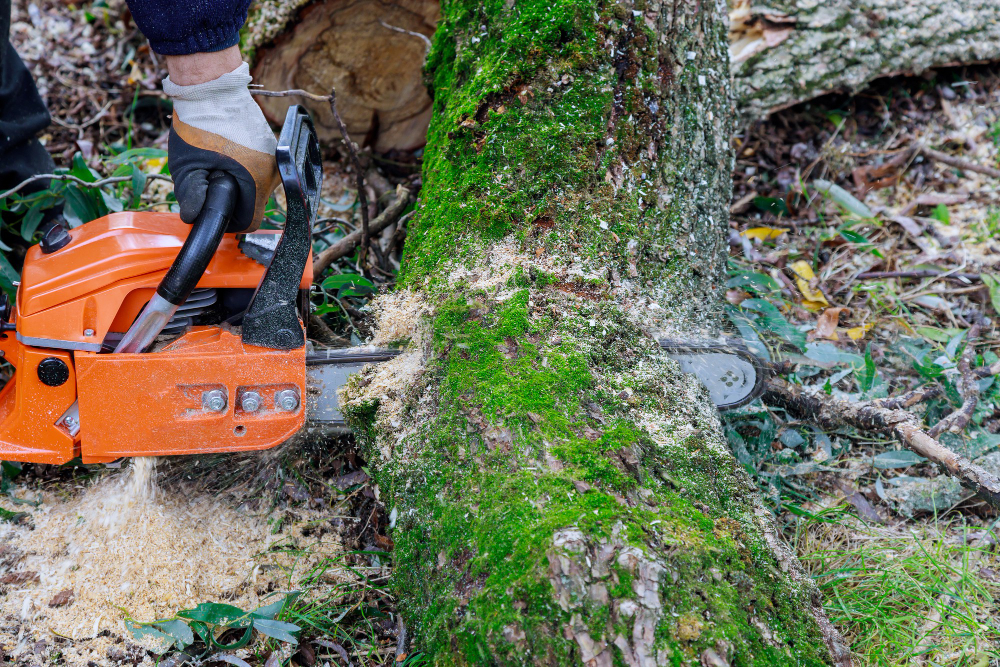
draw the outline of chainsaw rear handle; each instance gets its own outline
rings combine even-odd
[[[178,255],[157,288],[156,292],[115,349],[115,353],[141,353],[152,343],[195,288],[219,246],[235,206],[238,192],[238,183],[232,175],[221,171],[215,171],[208,176],[208,187],[205,203]]]
[[[236,203],[239,187],[237,180],[231,174],[221,171],[213,171],[208,178],[208,188],[204,205],[178,255],[156,290],[157,294],[170,303],[177,306],[182,305],[197,285],[220,244]]]

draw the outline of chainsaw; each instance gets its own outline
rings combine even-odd
[[[226,232],[238,186],[224,171],[211,174],[205,206],[193,225],[184,224],[175,213],[117,212],[70,230],[55,226],[26,255],[14,305],[0,297],[0,353],[16,370],[0,391],[0,460],[57,464],[78,458],[85,463],[111,462],[122,457],[213,453],[268,449],[282,443],[309,423],[334,431],[346,430],[337,401],[337,388],[365,365],[392,359],[399,351],[366,347],[321,350],[307,341],[300,313],[308,312],[312,270],[312,227],[319,204],[322,169],[319,146],[311,118],[301,105],[290,107],[279,138],[276,158],[286,197],[287,215],[283,229],[238,234]],[[764,369],[749,351],[729,344],[662,341],[666,353],[703,380],[719,408],[735,407],[755,398],[763,387]]]

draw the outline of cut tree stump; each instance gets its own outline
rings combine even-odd
[[[339,110],[355,143],[372,146],[376,152],[407,151],[424,146],[432,104],[423,83],[421,71],[428,43],[418,36],[392,29],[382,24],[430,37],[438,21],[439,3],[434,0],[394,0],[390,2],[335,0],[307,3],[297,1],[264,3],[254,11],[244,49],[252,57],[254,82],[269,90],[302,89],[325,95],[336,86]],[[269,120],[280,125],[290,103],[304,103],[313,115],[320,138],[327,141],[339,141],[340,135],[329,107],[324,103],[285,98],[263,98],[258,100]]]

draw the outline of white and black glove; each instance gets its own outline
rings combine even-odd
[[[240,186],[235,211],[227,232],[253,231],[260,226],[267,200],[279,181],[275,158],[276,140],[271,129],[248,89],[251,78],[248,65],[244,62],[237,69],[214,80],[194,85],[183,86],[175,84],[168,78],[163,80],[163,90],[173,101],[173,116],[168,148],[168,161],[180,210],[180,218],[187,223],[193,223],[204,205],[210,172],[223,171],[235,176]]]

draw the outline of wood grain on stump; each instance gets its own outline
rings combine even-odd
[[[323,95],[336,87],[339,111],[354,141],[382,153],[394,150],[413,150],[424,145],[431,112],[431,102],[421,77],[426,50],[424,39],[384,27],[381,22],[431,37],[439,17],[439,3],[434,0],[395,0],[388,2],[373,0],[326,0],[307,5],[300,10],[294,23],[268,46],[257,51],[254,66],[255,82],[271,90],[299,88]],[[340,137],[331,112],[325,103],[305,102],[313,116],[322,139],[335,140]],[[259,102],[269,120],[281,124],[289,104],[302,101],[292,98],[259,98]]]

